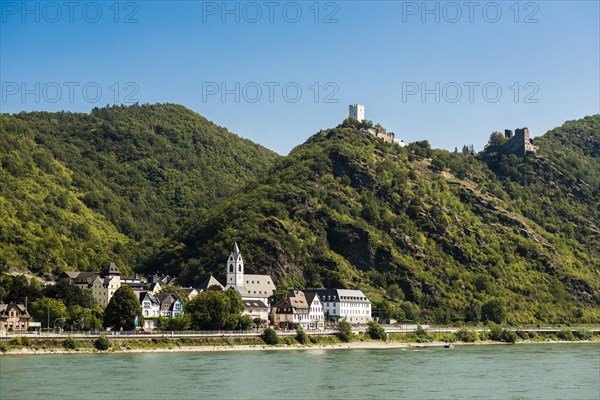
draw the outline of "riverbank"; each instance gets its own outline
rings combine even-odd
[[[422,343],[402,341],[382,341],[368,340],[363,337],[358,340],[349,342],[341,342],[336,336],[329,336],[324,343],[313,343],[304,345],[290,342],[276,345],[268,345],[263,342],[258,342],[250,344],[242,344],[231,339],[225,343],[216,342],[212,344],[190,345],[179,339],[141,340],[132,341],[128,340],[112,341],[110,349],[103,351],[94,348],[93,343],[77,343],[75,348],[64,348],[64,342],[59,343],[55,340],[50,343],[30,343],[25,347],[18,347],[7,349],[1,355],[25,355],[119,353],[142,353],[209,352],[254,351],[318,350],[367,349],[412,349],[438,347],[480,345],[537,344],[565,344],[596,343],[600,345],[600,339],[596,335],[593,340],[579,340],[575,341],[555,340],[534,341],[530,340],[525,340],[514,343],[495,341],[458,342],[452,343],[437,341]]]

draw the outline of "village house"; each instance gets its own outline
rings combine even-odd
[[[316,292],[306,292],[295,290],[287,293],[285,297],[280,302],[273,306],[271,313],[272,319],[274,325],[283,328],[291,328],[296,324],[300,325],[303,329],[312,330],[324,328],[324,313],[322,305]]]
[[[363,324],[372,320],[371,313],[371,303],[361,290],[334,289],[326,289],[324,290],[309,290],[304,292],[309,293],[316,293],[323,307],[325,313],[331,321],[345,320],[351,323],[359,323]]]
[[[157,318],[160,317],[161,311],[161,306],[160,302],[152,293],[148,292],[143,292],[139,294],[140,303],[142,310],[142,314],[144,318],[144,322],[143,329],[147,331],[152,331],[158,328]]]
[[[309,317],[308,315],[309,323],[309,329],[324,329],[324,312],[323,307],[317,294],[313,292],[314,293],[304,293],[309,307]]]
[[[121,273],[115,263],[111,263],[109,266],[108,274],[105,276],[95,272],[64,271],[59,277],[59,279],[67,279],[73,284],[83,289],[88,289],[92,291],[92,295],[101,307],[106,307],[117,289],[121,287]]]
[[[310,325],[309,316],[309,304],[303,291],[294,290],[287,293],[283,299],[272,307],[271,313],[273,324],[278,327],[292,329],[295,325],[299,325],[304,329],[309,329]]]
[[[161,312],[161,304],[159,300],[155,296],[148,292],[142,292],[139,296],[140,303],[142,310],[142,314],[144,318],[148,318],[159,317]]]
[[[115,292],[123,285],[127,285],[131,287],[137,297],[139,297],[141,293],[146,292],[153,294],[159,293],[164,283],[161,287],[162,279],[152,283],[147,283],[147,279],[141,275],[129,276],[123,276],[115,263],[111,263],[108,269],[108,273],[105,275],[95,272],[66,271],[60,274],[58,279],[68,279],[72,284],[84,289],[91,290],[93,297],[102,308],[107,306]],[[169,281],[172,282],[173,278],[168,277]]]
[[[244,305],[244,313],[250,316],[254,319],[259,318],[265,321],[269,321],[269,308],[263,301],[251,300],[242,300]]]
[[[29,327],[30,315],[25,305],[12,302],[7,304],[0,304],[0,326],[4,335],[9,331],[26,331]]]
[[[183,316],[184,311],[184,307],[183,302],[172,293],[159,293],[154,297],[159,301],[160,305],[160,316],[168,318],[173,318]]]

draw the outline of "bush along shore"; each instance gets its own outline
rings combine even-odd
[[[495,327],[485,332],[479,332],[465,327],[454,333],[431,333],[419,327],[414,333],[384,333],[377,327],[366,329],[365,333],[348,335],[343,332],[329,335],[310,335],[299,329],[295,336],[280,336],[274,329],[267,329],[262,336],[250,337],[180,337],[162,336],[151,338],[125,338],[102,336],[95,338],[76,338],[68,336],[64,338],[51,338],[18,336],[0,340],[0,354],[42,354],[67,353],[139,352],[152,351],[217,351],[236,350],[348,348],[385,348],[408,347],[443,346],[451,344],[494,344],[580,342],[600,342],[600,336],[585,329],[566,329],[553,333],[541,333],[509,330]]]

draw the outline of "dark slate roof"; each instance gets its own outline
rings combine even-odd
[[[161,304],[166,301],[170,303],[174,303],[176,299],[176,298],[173,294],[169,293],[159,293],[155,295],[156,298]]]
[[[212,286],[216,285],[224,289],[224,286],[215,278],[214,278],[211,274],[203,283],[199,285],[198,289],[202,290],[206,290]]]
[[[160,287],[162,285],[158,282],[155,282],[151,283],[146,286],[148,290],[153,291],[154,291],[157,285]]]
[[[318,297],[318,294],[315,292],[306,292],[305,290],[305,294],[306,300],[309,306],[312,305],[313,302],[315,297],[319,298]]]
[[[359,302],[361,303],[370,302],[363,292],[359,290],[339,289],[324,289],[320,290],[305,290],[304,293],[317,293],[321,302],[338,302],[342,301],[347,302]]]
[[[141,304],[145,299],[147,299],[153,303],[156,304],[160,304],[160,303],[157,298],[148,292],[141,292],[139,296],[139,300]]]

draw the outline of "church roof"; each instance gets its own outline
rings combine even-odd
[[[234,240],[234,244],[232,252],[235,253],[240,253],[240,251],[239,247],[237,243],[238,242]]]
[[[272,279],[269,275],[262,275],[244,274],[244,281],[242,287],[237,287],[238,291],[242,297],[261,297],[266,298],[271,296],[275,290],[275,286]]]

